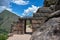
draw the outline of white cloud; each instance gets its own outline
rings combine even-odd
[[[29,1],[19,0],[13,0],[13,3],[15,3],[19,5],[25,5],[29,4]]]
[[[7,8],[6,6],[0,6],[0,12],[4,11],[2,10],[7,10],[11,12],[13,12],[11,8]]]
[[[9,7],[11,7],[10,2],[12,2],[12,0],[0,0],[0,12],[1,12],[6,9],[7,10],[12,12],[12,9]]]
[[[11,8],[7,8],[5,9],[12,12],[12,9]]]
[[[17,15],[16,11],[15,13],[12,8],[4,8],[7,10]]]
[[[22,15],[24,16],[29,14],[30,13],[35,13],[39,7],[32,5],[32,7],[27,8],[29,9],[24,10],[24,13]]]
[[[4,8],[7,10],[19,16],[22,16],[18,14],[19,13],[14,12],[12,8]]]
[[[2,11],[3,8],[3,10],[7,9],[5,10],[12,11],[12,9],[10,8],[8,8],[4,6],[0,6]]]

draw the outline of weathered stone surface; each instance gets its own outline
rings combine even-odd
[[[60,40],[60,17],[58,18],[53,18],[51,19],[42,26],[41,25],[41,29],[40,27],[36,32],[34,32],[31,38],[31,40]],[[56,37],[57,37],[57,38],[56,39]]]
[[[56,3],[57,0],[45,0],[44,5],[45,7],[49,7],[51,5],[57,4]]]
[[[33,32],[37,30],[39,27],[40,29],[39,25],[40,27],[40,23],[36,23],[32,24],[33,28],[32,26],[33,31],[32,29]]]
[[[54,12],[50,9],[49,8],[49,7],[41,7],[43,8],[39,8],[36,13],[51,13]]]
[[[50,18],[59,17],[60,17],[60,10],[57,10],[59,11],[55,11],[53,14],[52,12],[50,16],[49,14],[49,16],[45,22],[49,20]]]
[[[24,34],[24,22],[25,24],[24,20],[19,19],[17,22],[12,24],[11,27],[11,33],[18,34]]]
[[[47,17],[52,13],[36,13],[32,16],[35,17]]]
[[[38,29],[45,22],[45,20],[47,20],[47,18],[49,17],[50,14],[54,11],[52,10],[49,7],[42,7],[42,8],[39,8],[35,14],[33,14],[33,20],[32,20],[32,28],[34,28],[34,30]],[[38,26],[36,26],[38,24]],[[39,23],[39,24],[38,23]]]
[[[55,11],[54,13],[50,13],[52,14],[48,16],[51,18],[54,17],[59,17],[60,15],[60,10],[57,10],[59,11]]]
[[[60,11],[59,10],[57,11],[53,13],[52,13],[50,17],[53,17],[46,20],[49,20],[45,22],[41,27],[36,30],[38,31],[35,31],[32,35],[31,40],[60,40],[60,18],[59,14],[60,16]]]
[[[35,14],[33,14],[32,27],[33,30],[38,30],[36,29],[40,28],[41,24],[42,26],[43,24],[45,21],[45,19],[46,21],[49,16],[53,11],[50,9],[48,8],[50,7],[42,7],[44,8],[39,8]]]
[[[60,10],[60,0],[57,0],[56,7],[55,5],[55,10]]]
[[[54,11],[55,11],[54,8],[55,10],[55,5],[51,5],[49,8]]]
[[[41,23],[44,21],[40,20],[32,20],[32,23],[38,23],[36,24]]]
[[[36,24],[34,24],[35,22],[32,22],[33,23],[33,27],[35,29],[35,32],[33,34],[31,38],[31,40],[59,40],[60,37],[57,36],[60,34],[60,29],[59,29],[59,26],[60,26],[60,18],[59,17],[60,17],[60,0],[57,0],[55,1],[55,0],[53,0],[53,2],[52,2],[52,0],[46,0],[46,2],[45,3],[47,3],[45,6],[50,6],[50,7],[42,7],[42,8],[39,8],[35,14],[33,14],[33,17],[37,18],[38,19],[41,18],[41,20],[40,21],[41,23],[40,23],[40,25],[36,26],[37,25],[37,23]],[[54,31],[58,30],[59,31],[54,33]],[[49,1],[51,2],[51,4],[49,4]],[[41,22],[41,20],[45,22]],[[55,28],[58,28],[55,30]],[[52,4],[53,6],[50,5]],[[54,35],[55,33],[56,35]],[[35,21],[38,22],[38,21]],[[41,18],[41,17],[43,17]],[[47,17],[45,18],[45,17]],[[42,19],[42,18],[44,18]],[[42,26],[42,25],[44,25]],[[38,30],[36,31],[36,30]],[[58,33],[56,34],[56,33]],[[48,3],[47,2],[48,2]],[[54,2],[54,3],[53,3]],[[49,4],[49,5],[48,4]],[[58,11],[57,10],[58,10]],[[58,30],[59,29],[59,30]],[[57,34],[58,34],[58,35]],[[56,39],[57,38],[57,39]]]
[[[38,20],[34,19],[36,20],[32,20],[33,25],[35,23],[39,24],[38,23],[42,24],[40,23],[44,23],[44,19],[36,19]],[[45,20],[46,20],[46,19],[45,18]]]

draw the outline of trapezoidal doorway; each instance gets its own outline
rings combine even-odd
[[[32,23],[31,19],[29,19],[19,18],[17,22],[13,22],[13,25],[12,23],[10,33],[19,34],[32,34]]]
[[[24,33],[27,34],[32,34],[32,27],[31,23],[32,25],[31,20],[27,20],[26,18],[24,25],[25,24],[24,28],[25,26],[24,31]]]

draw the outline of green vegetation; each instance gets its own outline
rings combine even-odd
[[[2,29],[0,29],[0,40],[6,40],[8,38],[8,34],[7,36],[8,32]]]
[[[0,40],[7,40],[8,36],[4,34],[0,34]]]
[[[28,19],[26,25],[30,25],[31,24],[29,20]]]

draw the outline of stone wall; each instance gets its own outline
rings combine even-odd
[[[32,26],[33,32],[42,26],[40,25],[44,25],[43,24],[47,19],[49,16],[53,11],[50,9],[48,8],[50,7],[42,7],[44,8],[39,8],[36,13],[33,14],[32,22]]]
[[[11,33],[18,34],[24,34],[24,22],[26,21],[19,19],[21,20],[19,20],[11,25]],[[13,26],[12,27],[12,25],[13,25]]]

